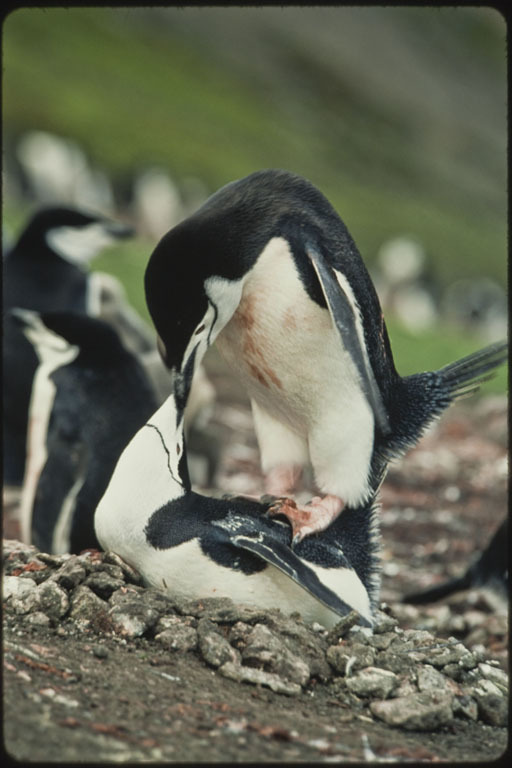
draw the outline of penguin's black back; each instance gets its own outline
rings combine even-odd
[[[366,345],[375,375],[382,387],[384,397],[397,378],[386,328],[375,289],[357,248],[344,223],[324,195],[308,181],[287,171],[270,169],[258,171],[238,181],[229,183],[209,198],[197,212],[179,224],[164,236],[152,254],[145,275],[146,298],[149,310],[158,333],[174,354],[168,365],[178,364],[199,319],[206,311],[208,303],[203,286],[207,277],[218,276],[237,281],[252,267],[270,239],[274,237],[283,237],[289,242],[298,274],[310,298],[322,307],[326,307],[324,295],[311,261],[305,252],[309,243],[317,248],[332,267],[345,275],[360,307]]]
[[[116,332],[105,322],[82,315],[70,313],[47,313],[40,317],[48,328],[80,348],[77,357],[70,363],[54,371],[51,375],[56,391],[47,434],[48,459],[39,482],[33,520],[33,532],[36,545],[46,549],[51,547],[52,532],[64,497],[77,473],[85,471],[85,480],[78,494],[71,532],[71,551],[78,552],[85,548],[98,545],[94,532],[94,511],[104,492],[121,453],[131,438],[157,408],[153,390],[142,367],[133,354],[124,348]]]

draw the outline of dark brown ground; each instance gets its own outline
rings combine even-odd
[[[263,688],[228,680],[206,665],[196,652],[172,653],[146,637],[129,640],[64,628],[31,626],[22,617],[9,614],[4,625],[4,747],[10,757],[22,762],[328,762],[392,760],[401,762],[436,761],[490,763],[505,752],[508,729],[457,719],[446,729],[432,733],[408,732],[377,723],[356,710],[346,709],[327,684],[310,685],[297,697],[288,697]],[[407,458],[391,470],[382,492],[383,576],[382,600],[398,602],[403,594],[460,573],[487,540],[506,512],[507,469],[506,465],[507,417],[505,398],[483,398],[455,406]],[[257,453],[247,405],[236,391],[224,390],[212,423],[225,445],[218,473],[218,484],[229,491],[258,491]],[[461,638],[468,647],[480,644],[508,670],[507,638],[490,602],[475,600],[473,626],[461,629]],[[440,605],[425,609],[421,615],[439,636],[453,635],[452,608]],[[13,535],[13,521],[7,517],[8,534]],[[409,626],[406,613],[400,625]]]

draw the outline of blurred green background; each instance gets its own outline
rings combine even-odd
[[[455,7],[185,7],[176,8],[24,8],[9,14],[3,25],[3,125],[4,159],[3,231],[14,237],[37,202],[28,190],[16,183],[16,151],[21,137],[29,131],[45,131],[79,143],[93,166],[102,169],[112,183],[115,215],[130,219],[131,185],[136,174],[149,167],[164,168],[179,187],[189,178],[200,179],[208,194],[227,182],[261,168],[282,167],[305,176],[323,191],[343,218],[371,270],[384,242],[406,235],[420,242],[441,291],[455,280],[488,278],[505,288],[507,275],[506,104],[506,22],[495,9]],[[437,367],[485,343],[479,329],[438,322],[422,333],[412,332],[390,314],[386,315],[398,369],[402,374]],[[131,243],[105,253],[93,265],[120,277],[134,306],[147,318],[142,286],[143,270],[156,241],[143,232]],[[504,370],[485,390],[503,391],[507,383]]]

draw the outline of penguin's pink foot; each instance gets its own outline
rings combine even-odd
[[[325,530],[339,515],[345,503],[338,497],[331,494],[321,497],[315,496],[308,504],[299,506],[293,499],[286,497],[277,498],[267,511],[268,516],[284,515],[289,521],[292,528],[292,546],[298,543],[308,535]]]

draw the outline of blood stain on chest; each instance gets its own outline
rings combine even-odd
[[[275,372],[267,363],[263,351],[266,341],[262,332],[256,322],[256,311],[257,295],[251,294],[245,296],[233,318],[239,329],[242,357],[250,375],[262,385],[268,388],[272,385],[282,390],[282,382]]]

